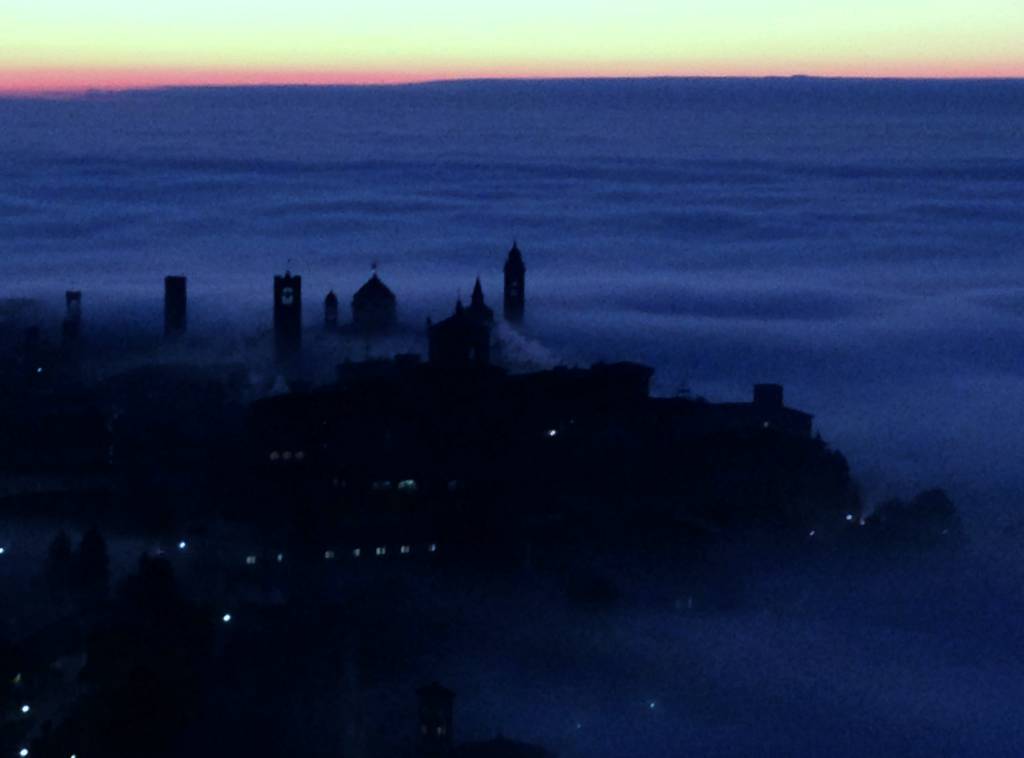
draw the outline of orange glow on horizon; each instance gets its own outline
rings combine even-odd
[[[31,68],[0,70],[0,94],[17,96],[85,93],[89,91],[117,91],[171,87],[234,86],[258,86],[396,85],[448,80],[489,79],[626,78],[671,77],[787,77],[797,75],[828,78],[987,79],[1024,79],[1024,66],[1018,63],[995,63],[954,69],[920,62],[881,62],[868,66],[851,62],[837,64],[821,70],[813,70],[796,62],[787,67],[760,68],[741,64],[723,65],[717,62],[694,68],[634,64],[570,65],[496,65],[419,71],[367,69],[253,69],[233,68],[218,69],[196,68]]]

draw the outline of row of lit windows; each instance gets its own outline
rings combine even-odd
[[[373,549],[373,554],[377,557],[386,557],[389,553],[389,548],[386,546],[378,546]],[[409,545],[400,545],[397,551],[400,555],[409,555],[413,553],[413,546]],[[336,559],[337,555],[336,551],[327,549],[324,553],[324,560],[332,560]],[[438,548],[437,543],[431,543],[424,548],[427,553],[436,553]],[[350,551],[353,558],[361,558],[364,552],[361,548],[355,548]]]
[[[373,554],[378,557],[386,557],[389,553],[389,548],[386,546],[378,546],[373,549]],[[414,549],[412,545],[400,545],[396,552],[401,555],[411,555]],[[249,566],[255,566],[259,561],[258,555],[251,554],[246,556],[245,560],[245,564]],[[324,560],[334,560],[338,557],[338,553],[334,550],[325,550],[323,554]],[[436,553],[438,549],[437,543],[430,543],[421,550],[430,553]],[[363,548],[355,548],[350,551],[352,558],[360,558],[364,553]],[[277,553],[275,557],[275,562],[279,563],[283,563],[285,558],[283,553]]]
[[[398,480],[397,484],[391,480],[376,480],[371,483],[371,489],[375,491],[387,491],[397,487],[397,490],[408,493],[417,492],[419,488],[419,483],[413,479]],[[453,492],[464,487],[463,483],[457,480],[450,480],[447,485],[448,490]],[[337,488],[347,488],[349,484],[347,480],[342,480],[336,477],[332,479],[332,485]]]
[[[404,492],[414,492],[418,490],[418,485],[416,481],[411,479],[397,481],[397,490]],[[391,490],[393,487],[393,482],[390,480],[377,480],[372,483],[372,490],[379,491]]]
[[[257,564],[259,558],[255,555],[247,555],[245,561],[246,565],[252,566]],[[285,558],[283,553],[277,553],[274,560],[278,563],[283,563]]]
[[[304,451],[275,451],[270,452],[269,457],[270,461],[276,462],[281,461],[302,461],[305,459],[306,455]]]

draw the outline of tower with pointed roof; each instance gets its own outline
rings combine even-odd
[[[525,277],[526,269],[521,253],[515,240],[504,265],[504,296],[503,311],[505,320],[517,324],[523,321],[525,309]]]
[[[468,315],[474,320],[482,324],[492,324],[494,320],[493,310],[486,305],[484,299],[481,282],[478,276],[472,292],[470,305],[467,311]]]
[[[494,318],[493,311],[485,304],[481,284],[477,278],[469,307],[464,307],[460,297],[457,301],[453,315],[435,324],[428,323],[429,360],[432,364],[450,367],[483,367],[490,364],[491,354],[491,334]]]
[[[339,309],[339,301],[332,289],[327,295],[324,302],[324,325],[326,331],[337,331],[338,327]]]

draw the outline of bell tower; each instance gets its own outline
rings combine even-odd
[[[526,270],[521,253],[515,241],[504,265],[504,318],[508,321],[514,323],[521,323],[524,317],[525,303],[525,276]]]
[[[324,307],[325,318],[324,322],[326,331],[337,331],[339,324],[339,301],[332,289],[325,298]]]
[[[301,349],[302,327],[301,276],[293,276],[287,271],[284,276],[274,276],[274,334],[275,358],[280,363],[287,362],[298,358]]]

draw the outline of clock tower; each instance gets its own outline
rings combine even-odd
[[[284,276],[274,276],[274,335],[275,357],[279,364],[297,359],[301,350],[302,330],[301,276],[293,276],[287,271]]]

